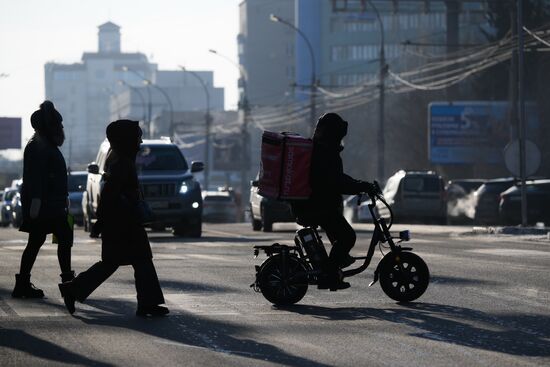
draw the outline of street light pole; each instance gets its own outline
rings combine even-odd
[[[123,80],[118,80],[118,84],[123,85],[127,87],[131,90],[135,91],[139,98],[141,102],[142,112],[142,116],[143,122],[146,122],[146,105],[145,100],[143,95],[139,89],[129,84]],[[130,97],[130,106],[131,104],[131,95]]]
[[[311,70],[310,93],[310,134],[312,135],[315,127],[317,115],[316,110],[316,94],[315,96],[317,81],[316,74],[315,59],[312,45],[306,35],[298,28],[291,23],[278,16],[274,14],[270,14],[270,19],[271,21],[280,23],[285,25],[296,31],[299,36],[304,40],[307,46],[310,55],[311,65]]]
[[[195,72],[188,70],[185,67],[181,66],[179,67],[185,72],[187,72],[194,76],[200,83],[205,93],[206,99],[205,127],[205,135],[206,133],[205,142],[205,149],[204,153],[205,157],[204,186],[207,191],[209,187],[210,161],[210,157],[211,123],[212,121],[210,113],[210,94],[207,86],[203,79]]]
[[[521,208],[522,226],[527,226],[528,219],[527,216],[527,204],[526,181],[526,140],[525,102],[524,83],[524,55],[523,22],[523,0],[517,0],[517,21],[518,53],[518,87],[519,109],[519,151],[520,155],[521,201]]]
[[[380,14],[378,10],[371,0],[367,0],[369,4],[373,9],[376,15],[380,29],[380,49],[379,72],[379,113],[378,136],[378,170],[377,174],[380,181],[384,180],[385,174],[385,119],[385,79],[387,68],[385,57],[385,49],[384,26]]]
[[[247,90],[247,76],[246,71],[243,67],[224,55],[217,52],[216,50],[210,49],[209,52],[218,56],[226,60],[238,69],[240,74],[240,80],[242,83],[242,92],[239,101],[239,108],[243,114],[243,122],[241,126],[241,183],[241,201],[240,199],[241,212],[245,212],[243,205],[246,199],[248,199],[247,195],[248,189],[248,167],[250,163],[249,141],[248,132],[248,126],[250,118],[250,109]]]
[[[148,84],[146,89],[148,96],[147,117],[147,122],[148,132],[149,138],[152,138],[151,126],[152,112],[152,102],[150,88]],[[122,66],[122,70],[126,72],[127,71],[131,72],[132,73],[137,76],[143,81],[147,80],[146,78],[133,69],[128,67],[129,66]]]
[[[167,102],[169,106],[170,111],[170,115],[169,134],[171,139],[173,135],[174,125],[174,117],[173,119],[174,112],[173,105],[171,100],[169,96],[164,89],[155,84],[153,84],[150,80],[146,79],[144,79],[144,83],[151,86],[157,90],[163,95]]]

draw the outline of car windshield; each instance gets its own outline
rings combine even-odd
[[[87,178],[87,174],[72,174],[68,175],[68,191],[71,192],[83,191],[85,189]]]
[[[404,191],[425,192],[437,192],[441,190],[440,180],[436,177],[406,177],[404,181]]]
[[[140,150],[136,158],[136,167],[138,171],[186,171],[188,168],[187,162],[177,147],[173,145],[167,145],[165,146],[143,146]]]

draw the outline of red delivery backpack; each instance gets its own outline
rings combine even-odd
[[[262,136],[261,155],[261,164],[259,178],[259,188],[258,193],[263,196],[268,198],[284,200],[301,200],[308,199],[311,193],[310,180],[310,173],[311,159],[313,148],[313,143],[311,139],[305,138],[298,134],[287,132],[280,133],[265,131]]]

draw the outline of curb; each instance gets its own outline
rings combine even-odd
[[[546,236],[547,239],[550,240],[550,228],[546,227],[531,227],[510,226],[506,227],[473,227],[472,234],[492,234],[515,235],[537,235]]]

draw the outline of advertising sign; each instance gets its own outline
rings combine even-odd
[[[21,118],[0,117],[0,149],[21,149]]]
[[[472,102],[434,102],[429,104],[429,123],[428,127],[429,141],[429,158],[432,163],[439,164],[459,164],[478,163],[501,164],[503,160],[503,149],[512,138],[510,126],[508,119],[508,102],[476,101]],[[527,128],[527,136],[533,136],[538,126],[537,112],[535,104],[526,104]]]

